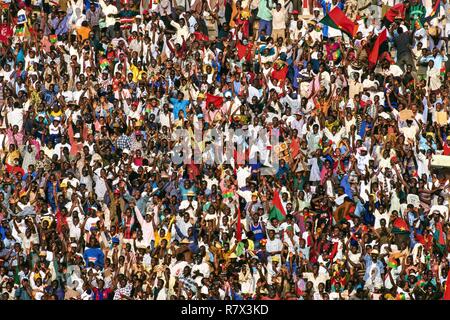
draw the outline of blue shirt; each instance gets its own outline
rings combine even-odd
[[[103,251],[99,248],[90,248],[86,250],[85,249],[84,258],[87,266],[90,263],[88,262],[93,262],[94,264],[94,266],[99,266],[102,268],[103,268],[104,262],[104,255]]]
[[[241,84],[239,81],[234,81],[233,84],[234,92],[237,96],[238,95],[240,90]]]
[[[348,175],[344,175],[340,183],[340,186],[345,189],[344,190],[345,194],[351,199],[353,199],[353,194],[350,185],[348,181]]]
[[[184,187],[184,180],[182,180],[179,185],[179,189],[181,193],[182,200],[187,200],[187,193],[191,191],[195,193],[196,192],[196,188],[193,186],[192,186],[188,189]]]
[[[180,110],[182,110],[184,114],[185,117],[186,115],[186,109],[189,104],[189,101],[187,100],[179,100],[174,98],[170,98],[170,102],[173,106],[173,114],[175,119],[178,119],[178,114]]]
[[[298,89],[299,85],[298,79],[300,70],[299,70],[298,66],[295,65],[291,68],[293,68],[293,74],[291,82],[294,89]]]
[[[1,240],[3,241],[5,238],[6,237],[5,232],[5,227],[4,229],[1,225],[0,227],[0,232]]]
[[[68,21],[70,16],[71,18],[71,15],[66,15],[63,19],[59,24],[58,26],[58,23],[55,32],[56,35],[63,35],[69,32],[69,26]]]
[[[22,180],[24,181],[28,180],[27,179],[30,174],[27,171],[23,176]],[[35,180],[37,176],[37,173],[36,172],[32,172],[31,174],[32,180]]]

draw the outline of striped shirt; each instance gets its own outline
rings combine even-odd
[[[130,282],[128,282],[126,286],[122,288],[119,287],[115,292],[113,300],[121,300],[122,296],[127,296],[128,298],[131,294],[132,288],[132,283]]]
[[[86,19],[89,24],[91,27],[98,26],[101,14],[101,10],[98,8],[94,9],[96,10],[87,10],[86,15]]]

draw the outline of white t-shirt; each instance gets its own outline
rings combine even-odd
[[[267,239],[266,247],[266,251],[269,253],[280,251],[282,250],[283,245],[280,239],[274,238],[274,240]],[[271,256],[270,255],[269,259],[271,262],[273,257],[277,257],[280,258],[280,254],[275,255]]]
[[[275,9],[272,10],[272,18],[273,16],[272,23],[272,27],[274,30],[281,29],[286,29],[286,16],[287,18],[286,10],[283,8],[281,8],[279,12]]]
[[[20,108],[10,108],[6,109],[8,110],[7,116],[8,122],[12,127],[15,125],[17,125],[19,129],[19,131],[21,131],[23,126],[23,121],[24,109]]]

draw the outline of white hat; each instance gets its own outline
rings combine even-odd
[[[81,138],[81,137],[80,133],[76,133],[75,135],[74,133],[74,138],[77,139]]]
[[[128,149],[124,149],[122,152],[122,153],[129,154],[130,154],[130,150]]]

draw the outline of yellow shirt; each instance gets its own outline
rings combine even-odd
[[[131,73],[132,71],[133,77],[133,82],[136,82],[140,79],[138,79],[140,71],[139,68],[134,65],[131,65],[130,68]]]
[[[173,222],[174,224],[175,218],[174,216],[169,223],[168,230],[165,235],[166,236],[162,237],[159,235],[159,231],[155,233],[155,247],[159,245],[163,239],[166,239],[167,243],[170,244],[171,236],[171,229]]]
[[[55,111],[51,111],[50,114],[51,117],[61,117],[63,113],[62,110],[60,110],[56,112]]]

